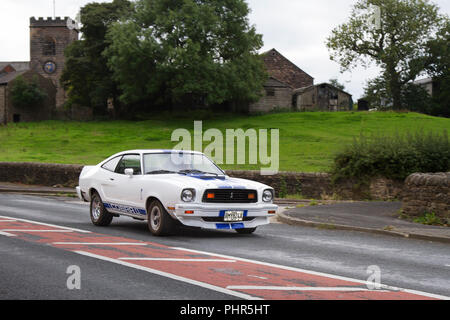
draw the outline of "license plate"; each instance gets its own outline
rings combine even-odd
[[[230,222],[243,221],[244,213],[244,211],[225,211],[224,220],[226,222]]]

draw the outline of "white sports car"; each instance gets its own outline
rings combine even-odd
[[[199,152],[166,150],[136,150],[122,152],[114,155],[95,166],[85,166],[80,174],[79,185],[76,189],[80,199],[90,203],[90,214],[93,224],[99,226],[108,226],[113,218],[123,215],[148,222],[148,227],[153,234],[159,236],[170,234],[176,224],[209,229],[233,229],[240,233],[248,234],[254,232],[258,226],[268,224],[269,218],[275,215],[278,207],[273,204],[274,189],[266,185],[253,181],[229,177],[205,155]]]

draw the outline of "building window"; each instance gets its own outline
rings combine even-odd
[[[44,41],[43,50],[43,55],[46,56],[55,56],[56,54],[56,42],[54,39],[48,38]]]
[[[266,88],[265,91],[266,89],[266,94],[267,96],[271,96],[274,97],[275,95],[275,89],[271,88]]]

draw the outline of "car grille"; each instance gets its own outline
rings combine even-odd
[[[236,189],[211,189],[205,191],[203,197],[202,201],[208,203],[257,203],[257,194],[256,190]],[[210,199],[206,196],[211,193],[215,194],[213,199]],[[249,195],[253,194],[253,198],[249,199]]]

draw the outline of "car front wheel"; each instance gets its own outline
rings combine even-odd
[[[170,216],[159,201],[155,200],[150,203],[147,211],[148,217],[148,225],[149,229],[153,235],[158,236],[165,236],[170,234],[173,230],[175,222]]]
[[[107,211],[104,207],[103,203],[99,195],[95,192],[92,196],[91,198],[90,209],[90,215],[92,223],[97,226],[109,226],[113,219],[113,215]]]

